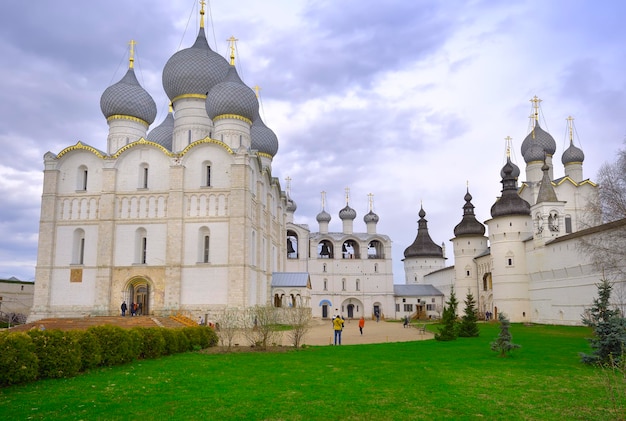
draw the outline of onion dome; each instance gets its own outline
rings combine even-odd
[[[151,130],[147,135],[147,139],[158,144],[171,151],[172,149],[172,144],[174,124],[174,118],[171,109],[168,114],[161,124]]]
[[[171,101],[182,95],[206,95],[215,85],[223,80],[227,73],[229,64],[222,56],[211,50],[206,39],[203,26],[201,26],[196,41],[191,47],[178,51],[169,59],[164,68],[162,78],[163,88]]]
[[[331,215],[324,210],[322,210],[316,217],[317,222],[319,223],[326,222],[330,222],[331,218],[332,218]]]
[[[516,164],[511,161],[510,163],[512,167],[512,176],[517,180],[520,174],[520,169]],[[500,174],[501,178],[504,178],[504,171],[503,173],[504,168],[503,167]]]
[[[295,201],[288,196],[287,199],[287,205],[286,210],[289,212],[293,213],[296,211],[297,207],[297,205]]]
[[[528,134],[522,143],[521,148],[521,152],[526,162],[531,162],[526,157],[527,152],[534,143],[538,144],[546,154],[551,155],[555,154],[556,148],[556,143],[552,136],[541,128],[537,121],[532,131]]]
[[[517,190],[517,183],[515,178],[513,175],[513,165],[510,160],[510,158],[507,158],[507,162],[502,169],[501,174],[504,174],[501,182],[503,187],[501,196],[491,208],[491,213],[492,217],[495,217],[507,215],[530,215],[530,204],[520,197]]]
[[[582,163],[584,160],[584,155],[583,151],[572,143],[570,145],[564,152],[561,159],[563,164],[565,165],[573,163]]]
[[[523,156],[526,163],[534,162],[538,161],[542,161],[546,158],[546,153],[542,147],[539,144],[535,143],[528,148]]]
[[[353,220],[355,219],[357,215],[356,211],[347,205],[342,209],[340,210],[339,215],[340,219],[343,220]]]
[[[262,153],[264,153],[274,157],[278,150],[278,140],[275,133],[265,125],[257,110],[256,116],[253,121],[251,128],[251,147]]]
[[[155,102],[145,89],[141,87],[135,75],[133,67],[131,67],[120,81],[107,88],[103,93],[101,97],[100,104],[102,112],[107,119],[112,116],[117,115],[133,117],[143,121],[148,125],[152,123],[156,116],[157,110]]]
[[[474,213],[474,205],[471,203],[472,197],[468,190],[464,198],[466,203],[463,207],[463,216],[462,220],[454,229],[455,237],[475,235],[482,236],[485,234],[485,226],[477,220]]]
[[[404,252],[405,258],[420,257],[439,257],[443,258],[443,251],[442,247],[434,243],[428,232],[427,224],[427,220],[424,218],[426,214],[422,207],[419,213],[420,218],[418,222],[418,232],[414,241]]]
[[[363,219],[366,224],[371,222],[378,223],[379,219],[379,217],[377,214],[370,210],[369,213],[366,214]]]
[[[258,100],[254,91],[243,83],[239,77],[235,67],[231,65],[224,80],[213,87],[209,92],[206,99],[206,110],[209,118],[213,119],[218,116],[223,115],[235,115],[243,117],[252,122],[259,109],[259,105]]]

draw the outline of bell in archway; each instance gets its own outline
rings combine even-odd
[[[295,251],[294,247],[293,246],[292,240],[289,238],[287,238],[287,249],[288,253],[294,253]]]
[[[325,256],[329,256],[330,254],[329,248],[327,244],[322,244],[320,255]]]

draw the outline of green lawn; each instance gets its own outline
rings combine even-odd
[[[508,358],[499,358],[488,346],[497,335],[498,325],[481,325],[481,338],[461,338],[452,342],[429,341],[332,347],[314,347],[283,353],[183,354],[155,360],[140,361],[125,366],[102,369],[71,379],[47,380],[23,386],[0,389],[0,418],[8,420],[44,419],[59,420],[216,420],[234,419],[249,420],[401,420],[416,419],[443,420],[483,419],[490,420],[607,420],[624,418],[626,402],[622,402],[617,414],[606,390],[600,370],[580,364],[578,353],[590,350],[585,339],[592,333],[588,328],[570,327],[512,325],[513,342],[523,345]]]

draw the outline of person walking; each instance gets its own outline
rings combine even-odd
[[[405,315],[404,320],[403,326],[404,328],[408,327],[409,323],[409,320],[408,315]]]
[[[124,318],[126,312],[128,308],[126,303],[124,300],[123,303],[121,305],[121,314]]]
[[[361,316],[358,326],[359,326],[360,334],[363,335],[363,329],[365,322],[364,316]]]
[[[341,315],[335,315],[337,316],[333,319],[334,341],[334,345],[341,345],[341,336],[344,324],[344,320],[339,316]]]

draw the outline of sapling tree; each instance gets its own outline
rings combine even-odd
[[[506,357],[510,351],[521,347],[521,345],[512,343],[512,336],[510,332],[510,322],[504,313],[500,313],[499,316],[500,328],[500,332],[498,336],[495,341],[491,342],[491,350],[498,352],[500,357]]]
[[[464,302],[465,306],[465,310],[459,326],[458,332],[458,336],[463,337],[478,337],[480,332],[478,327],[477,320],[477,312],[475,307],[476,303],[473,296],[469,289]]]

